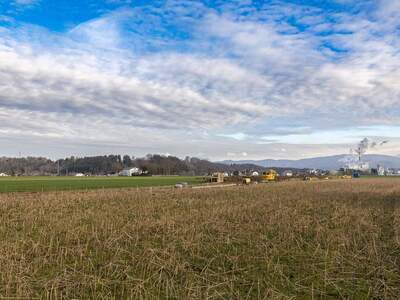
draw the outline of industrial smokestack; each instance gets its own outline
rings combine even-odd
[[[381,146],[389,142],[388,140],[383,141],[379,143],[372,141],[367,138],[364,138],[364,139],[360,141],[356,149],[354,149],[354,151],[357,155],[358,157],[358,161],[361,162],[362,158],[362,156],[366,153],[368,149],[372,149],[376,147],[377,146]]]
[[[368,164],[364,162],[363,161],[363,155],[370,149],[372,149],[378,146],[383,146],[383,145],[388,143],[389,141],[387,140],[380,142],[371,141],[370,139],[366,138],[362,139],[357,145],[355,149],[350,149],[350,155],[346,157],[343,161],[348,168],[353,169],[365,169],[365,168]]]
[[[364,138],[364,139],[360,141],[356,149],[354,150],[358,157],[358,162],[361,162],[362,158],[363,155],[365,154],[368,149],[368,148],[372,148],[376,146],[376,143],[374,142],[371,143],[369,139],[368,138]]]

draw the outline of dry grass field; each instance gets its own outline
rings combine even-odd
[[[310,182],[291,182],[206,190],[136,189],[64,192],[0,194],[0,298],[97,299],[168,299],[398,299],[400,291],[400,180],[392,179],[383,180],[367,179],[361,180]]]

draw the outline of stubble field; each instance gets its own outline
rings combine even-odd
[[[395,179],[378,180],[376,179],[314,182],[289,182],[217,189],[194,190],[148,189],[103,190],[36,193],[0,193],[0,297],[87,299],[155,298],[186,299],[397,299],[400,293],[400,181]]]

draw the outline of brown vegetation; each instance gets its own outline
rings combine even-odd
[[[135,189],[0,195],[0,297],[106,299],[113,298],[173,298],[184,299],[203,298],[226,299],[339,299],[396,299],[400,292],[400,181],[394,179],[381,180],[362,180],[311,182],[291,182],[208,190],[163,190]]]

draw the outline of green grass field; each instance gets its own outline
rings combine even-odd
[[[114,188],[141,187],[172,186],[179,182],[186,182],[189,184],[196,184],[201,182],[201,178],[190,176],[163,176],[141,177],[54,177],[47,177],[38,176],[34,177],[10,177],[0,178],[0,192],[31,192],[54,191],[68,190],[91,189]]]

